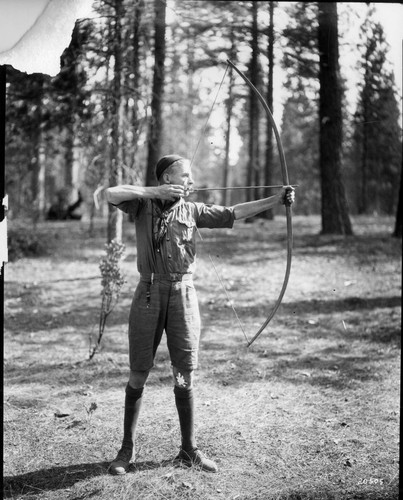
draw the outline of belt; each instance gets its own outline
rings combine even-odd
[[[153,273],[140,273],[140,280],[153,283],[155,280],[160,281],[170,281],[174,282],[181,281],[187,281],[192,280],[193,275],[190,273],[169,273],[165,274]]]

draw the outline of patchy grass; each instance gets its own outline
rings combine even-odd
[[[126,225],[127,258],[122,265],[127,279],[118,305],[108,320],[103,350],[89,363],[90,338],[96,338],[101,296],[99,261],[104,252],[105,233],[100,222],[92,238],[82,222],[46,223],[40,230],[57,237],[50,257],[23,259],[7,264],[5,272],[4,411],[4,499],[77,500],[92,498],[108,500],[202,499],[275,500],[398,499],[401,274],[401,242],[391,238],[393,219],[359,218],[354,220],[356,237],[319,236],[319,218],[294,217],[295,240],[292,273],[284,301],[270,325],[249,350],[207,256],[212,255],[249,337],[253,335],[266,317],[280,289],[285,268],[284,221],[280,219],[241,224],[234,230],[203,231],[204,242],[200,242],[198,271],[195,282],[199,295],[203,326],[199,369],[196,381],[197,432],[200,448],[217,461],[220,469],[216,475],[174,466],[173,460],[179,447],[179,434],[167,348],[162,344],[146,389],[139,424],[136,462],[126,477],[111,477],[106,470],[121,444],[124,392],[128,376],[127,341],[126,335],[128,311],[137,278],[133,226]]]

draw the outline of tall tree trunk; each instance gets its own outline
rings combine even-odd
[[[141,23],[144,6],[144,0],[136,0],[134,10],[133,31],[132,58],[133,83],[134,87],[133,91],[134,97],[134,102],[132,116],[132,124],[134,135],[134,141],[136,141],[138,137],[138,130],[139,126],[138,117],[138,100],[140,96],[140,49]]]
[[[369,71],[369,52],[367,48],[365,52],[365,66],[364,87],[362,97],[362,138],[361,161],[361,175],[360,198],[358,201],[358,213],[363,214],[367,212],[368,208],[368,175],[369,171],[368,158],[369,153],[368,149],[369,127],[371,121],[370,116],[370,106],[368,88],[367,83],[369,79],[368,75]]]
[[[64,169],[64,187],[70,190],[72,186],[73,180],[73,158],[74,136],[74,132],[73,123],[69,122],[66,128],[66,134],[67,134],[65,142]]]
[[[233,98],[232,94],[233,80],[233,72],[231,67],[230,70],[230,75],[229,92],[226,104],[226,124],[225,147],[225,155],[223,169],[223,187],[229,187],[230,181],[230,174],[229,157],[231,134],[231,122],[232,118]],[[228,206],[230,203],[230,190],[223,190],[222,193],[222,199],[221,201],[224,206]]]
[[[37,188],[38,186],[36,202],[37,216],[36,220],[42,220],[45,218],[46,204],[46,192],[45,188],[46,172],[46,149],[43,126],[41,125],[39,130],[37,148]]]
[[[402,209],[403,211],[402,204],[402,188],[403,178],[402,173],[403,169],[403,165],[402,163],[402,168],[400,176],[400,181],[399,196],[397,210],[395,224],[395,226],[393,234],[394,237],[401,238],[402,236]]]
[[[83,108],[84,92],[85,83],[83,69],[80,63],[80,57],[85,37],[83,31],[77,23],[73,30],[70,45],[63,53],[61,57],[61,71],[56,79],[56,84],[60,91],[68,94],[68,101],[64,103],[64,115],[63,119],[66,134],[64,144],[64,187],[68,193],[68,201],[71,203],[76,200],[79,165],[78,158],[81,145],[78,139],[79,125],[79,115]],[[73,187],[76,191],[74,194]]]
[[[342,129],[341,96],[341,89],[339,73],[338,50],[337,2],[318,2],[318,44],[320,59],[319,79],[320,83],[320,103],[319,108],[320,130],[320,159],[322,198],[322,234],[352,234],[341,171]]]
[[[164,86],[165,41],[166,23],[165,19],[166,15],[166,2],[159,0],[155,0],[155,47],[154,52],[155,62],[152,91],[151,113],[151,117],[148,134],[148,153],[146,177],[145,181],[147,185],[154,185],[156,182],[154,171],[157,162],[161,153],[162,131],[162,106]]]
[[[132,30],[132,39],[129,32],[127,39],[127,43],[132,44],[131,69],[133,77],[128,84],[132,89],[132,103],[129,107],[129,99],[126,100],[127,118],[131,131],[130,145],[126,145],[124,150],[125,154],[124,164],[131,167],[127,170],[123,169],[123,183],[130,183],[136,182],[143,177],[143,173],[140,166],[137,161],[137,157],[139,138],[141,127],[141,120],[139,116],[139,110],[138,103],[140,99],[141,92],[140,59],[140,42],[142,34],[141,26],[144,9],[144,0],[135,0]],[[130,222],[134,222],[134,215],[130,212],[129,217]]]
[[[195,36],[189,34],[187,42],[186,58],[187,72],[187,97],[185,105],[186,111],[184,116],[185,126],[185,130],[190,131],[194,129],[192,120],[194,105],[194,100],[193,98],[195,90],[194,85],[195,59]],[[177,72],[179,69],[180,75],[183,71],[183,63],[178,52],[175,56],[175,80],[177,77]],[[192,151],[192,136],[189,132],[183,140],[186,152]],[[190,156],[187,152],[184,156]]]
[[[70,97],[71,101],[70,105],[68,108],[68,116],[66,128],[65,151],[64,160],[64,187],[71,191],[73,183],[73,175],[74,153],[75,124],[75,119],[76,101],[75,96],[78,88],[72,88]]]
[[[78,185],[80,168],[81,163],[80,158],[81,144],[78,135],[78,124],[76,120],[75,113],[72,113],[71,121],[66,128],[67,135],[65,143],[65,149],[64,180],[64,187],[68,189],[68,197],[69,203],[74,201],[80,186]]]
[[[112,109],[111,145],[110,156],[109,185],[113,187],[122,183],[123,150],[123,134],[124,102],[122,88],[123,77],[122,58],[122,27],[123,7],[122,0],[115,0],[115,14],[114,45],[113,49],[114,57],[114,71],[113,86]],[[122,241],[122,230],[123,216],[121,211],[109,204],[108,209],[107,238],[108,243],[114,239],[120,242]]]
[[[267,53],[268,59],[268,78],[267,93],[266,97],[268,105],[273,114],[273,80],[274,58],[274,24],[273,20],[274,16],[274,1],[269,1],[269,13],[268,42],[268,49]],[[273,138],[273,129],[270,121],[267,119],[266,142],[264,180],[265,185],[273,185],[273,167],[274,163]],[[263,213],[264,218],[273,219],[273,210],[271,209]],[[271,195],[271,191],[268,189],[264,191],[264,196],[267,197]]]
[[[233,105],[234,101],[233,94],[234,77],[232,68],[230,66],[229,71],[229,77],[228,96],[226,104],[226,125],[225,148],[225,155],[223,173],[223,186],[228,187],[231,182],[230,175],[230,161],[229,156],[231,137],[231,124],[233,109]],[[234,62],[236,55],[236,50],[233,27],[231,24],[230,31],[230,39],[231,43],[230,56],[230,60]],[[230,190],[224,190],[222,193],[222,199],[221,201],[224,206],[230,205],[231,199],[231,195]]]
[[[248,168],[247,185],[259,185],[260,164],[259,159],[259,104],[258,99],[254,91],[251,88],[250,91],[249,126],[250,124],[249,137],[249,161]],[[258,2],[252,2],[252,38],[251,42],[252,54],[250,65],[250,82],[256,87],[258,87],[259,76],[258,55],[259,51],[258,42],[258,28],[257,24],[258,12]],[[258,195],[257,190],[248,190],[247,197],[248,200],[256,199]]]
[[[4,319],[4,263],[8,260],[7,241],[7,223],[6,212],[7,208],[3,203],[5,196],[5,129],[6,107],[6,65],[0,65],[0,232],[2,239],[0,242],[0,288],[1,314]]]
[[[36,93],[36,105],[35,120],[36,128],[34,138],[34,161],[32,171],[31,184],[33,208],[32,212],[35,223],[44,219],[46,206],[45,191],[46,159],[46,152],[44,136],[44,126],[42,116],[42,111],[44,88],[44,79],[43,75],[33,75],[33,85],[37,86]]]
[[[368,190],[368,142],[367,123],[364,118],[362,125],[363,136],[362,134],[361,159],[360,160],[361,183],[359,193],[359,197],[357,205],[359,214],[365,214],[368,209],[368,196],[367,198]],[[365,104],[364,102],[364,117],[365,115]]]
[[[139,109],[138,104],[141,93],[140,58],[140,43],[142,32],[141,26],[144,9],[144,0],[135,0],[133,18],[132,31],[128,30],[126,38],[128,46],[131,43],[131,69],[132,77],[127,84],[131,89],[132,103],[128,98],[126,101],[126,114],[131,133],[126,134],[126,145],[124,149],[125,156],[124,161],[125,165],[131,166],[129,170],[123,172],[123,181],[129,183],[134,181],[134,178],[140,178],[140,168],[137,164],[137,155],[141,121],[139,115]]]

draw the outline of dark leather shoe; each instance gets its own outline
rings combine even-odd
[[[118,454],[114,461],[110,464],[109,469],[110,473],[114,475],[121,475],[126,474],[129,468],[132,457],[132,451],[126,448],[122,448],[118,453]]]
[[[216,464],[213,460],[207,458],[198,448],[190,451],[186,451],[181,449],[178,455],[175,459],[175,461],[178,461],[185,465],[189,467],[196,467],[204,471],[209,472],[217,472],[218,468]]]

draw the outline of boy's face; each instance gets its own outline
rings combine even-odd
[[[171,166],[173,167],[170,170],[164,174],[163,174],[165,182],[171,184],[181,185],[187,187],[185,188],[190,188],[194,183],[191,171],[190,162],[187,160]]]

